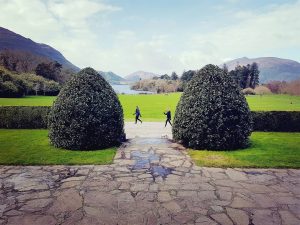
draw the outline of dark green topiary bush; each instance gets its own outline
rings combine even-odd
[[[50,112],[48,125],[49,131],[49,136],[52,144],[57,147],[76,150],[99,149],[113,146],[119,144],[124,136],[124,130],[123,113],[121,105],[116,94],[110,85],[92,68],[85,68],[71,78],[62,89]]]
[[[208,65],[199,70],[189,83],[184,92],[177,106],[174,120],[173,131],[173,136],[176,141],[180,141],[186,146],[196,149],[227,150],[232,149],[243,148],[248,145],[248,138],[251,133],[252,127],[252,123],[251,114],[245,98],[230,75],[229,75],[217,66],[212,65]]]

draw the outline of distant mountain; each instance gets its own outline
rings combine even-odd
[[[300,63],[292,60],[273,57],[268,57],[252,58],[242,57],[244,58],[240,58],[233,60],[229,61],[225,63],[227,66],[229,70],[233,70],[237,65],[246,65],[255,62],[258,64],[260,72],[260,78],[259,76],[260,83],[264,83],[272,80],[281,81],[290,81],[298,79],[300,79]]]
[[[154,73],[142,71],[139,71],[132,73],[126,76],[125,77],[126,80],[133,82],[137,81],[141,79],[143,80],[144,79],[151,79],[156,76],[161,76],[159,75]]]
[[[79,68],[78,67],[74,65],[70,62],[57,50],[48,45],[40,43],[37,43],[31,40],[9,30],[2,27],[0,27],[0,51],[6,49],[11,50],[22,51],[27,52],[32,54],[50,59],[52,61],[56,61],[63,65],[63,67],[67,69],[71,69],[78,72]]]
[[[118,75],[110,71],[108,72],[99,71],[100,75],[104,77],[103,78],[111,84],[119,84],[126,81],[125,79]]]

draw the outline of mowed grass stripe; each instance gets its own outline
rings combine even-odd
[[[263,168],[300,168],[300,133],[266,132],[253,132],[251,136],[251,146],[246,149],[231,151],[218,151],[196,150],[189,150],[190,155],[197,165],[201,166],[216,167],[240,167]]]
[[[116,151],[116,147],[102,150],[90,151],[73,151],[56,148],[49,144],[48,130],[28,129],[0,129],[0,165],[74,165],[94,164],[99,165],[112,163]]]
[[[124,111],[125,121],[133,121],[134,117],[133,115],[135,108],[137,105],[140,107],[142,115],[142,119],[149,122],[154,121],[162,121],[166,118],[163,113],[167,108],[170,108],[174,116],[175,109],[182,93],[174,93],[170,94],[141,95],[119,95],[120,100]],[[254,96],[247,96],[247,100],[252,111],[300,111],[300,96],[278,95],[266,95],[262,96],[256,95]],[[22,98],[0,98],[0,106],[51,106],[56,97],[48,96],[29,96]]]

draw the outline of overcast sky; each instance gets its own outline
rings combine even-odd
[[[111,71],[123,76],[138,70],[150,71],[159,74],[175,72],[181,74],[183,70],[198,69],[207,63],[219,64],[227,60],[245,56],[250,57],[272,56],[291,59],[300,61],[300,0],[273,1],[269,0],[146,0],[0,0],[0,25],[35,41],[48,44],[60,51],[66,58],[79,67],[91,66],[98,70]]]

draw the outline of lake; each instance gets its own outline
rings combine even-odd
[[[142,93],[153,94],[153,92],[145,91],[140,91],[132,90],[130,89],[130,85],[111,85],[117,94],[138,94]]]

